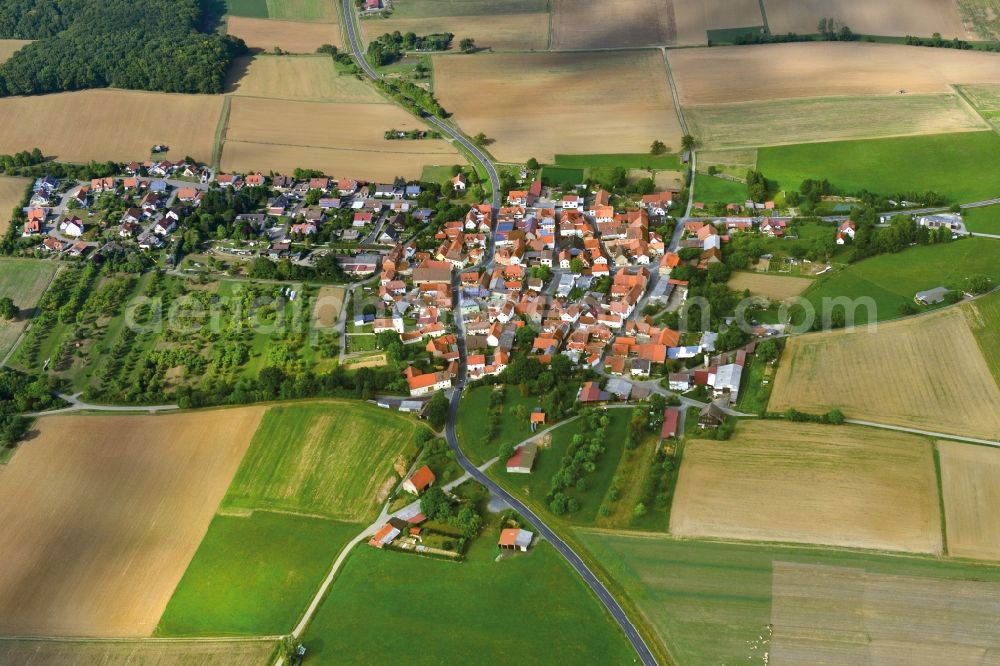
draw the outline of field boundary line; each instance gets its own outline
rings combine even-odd
[[[903,426],[899,426],[863,420],[846,418],[845,423],[853,424],[914,434],[940,439],[1000,448],[1000,441],[969,437],[964,436],[925,430]]]
[[[429,156],[433,155],[446,156],[450,153],[417,152],[403,151],[390,151],[348,148],[333,146],[308,145],[258,141],[249,141],[237,139],[233,139],[229,142],[255,145],[274,146],[298,148],[304,148],[328,150],[336,150],[346,152],[361,153],[365,154],[372,153],[392,155],[408,155]]]
[[[961,85],[953,84],[949,84],[949,86],[956,94],[976,116],[986,124],[989,129],[996,133],[1000,134],[1000,123],[995,124],[984,117],[978,108],[969,98],[963,89]]]
[[[283,639],[284,635],[244,636],[220,636],[216,637],[208,636],[173,636],[169,637],[157,636],[135,637],[102,637],[68,636],[16,635],[0,635],[0,642],[7,641],[53,642],[66,643],[108,643],[112,644],[145,643],[163,644],[195,642],[217,642],[240,643],[273,642]]]
[[[932,455],[935,471],[935,475],[937,487],[942,545],[942,554],[948,557],[947,528],[947,524],[946,509],[943,494],[942,471],[939,451],[937,441],[932,441],[931,446]]]
[[[231,95],[227,94],[223,96],[223,104],[218,121],[213,145],[212,164],[212,169],[217,173],[220,167],[222,154],[229,122],[231,106]]]
[[[763,22],[763,26],[767,34],[771,33],[768,22],[765,5],[765,0],[758,0],[761,16]]]

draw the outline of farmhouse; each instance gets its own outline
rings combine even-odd
[[[526,474],[531,473],[534,462],[537,455],[537,444],[534,442],[529,442],[516,448],[513,456],[506,461],[506,469],[508,473],[522,473]]]
[[[435,373],[419,374],[407,378],[411,397],[415,397],[429,394],[444,389],[451,388],[452,384],[451,376],[446,372],[433,372]]]
[[[417,495],[430,486],[435,480],[435,475],[426,464],[413,473],[402,485],[403,489],[413,494]]]
[[[533,537],[533,533],[519,528],[508,528],[502,530],[498,544],[501,549],[510,550],[519,550],[526,553],[531,544]]]

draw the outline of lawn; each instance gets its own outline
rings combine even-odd
[[[695,201],[707,203],[737,203],[741,204],[747,200],[747,188],[746,184],[703,174],[698,174],[695,180],[694,195]]]
[[[759,359],[755,356],[750,356],[744,369],[741,389],[736,409],[741,412],[755,414],[765,413],[774,377],[774,367],[768,363]],[[764,384],[766,378],[768,383]]]
[[[213,520],[192,561],[174,592],[155,632],[157,636],[278,635],[288,633],[297,621],[342,547],[363,529],[360,525],[335,522],[318,518],[258,511],[247,517],[217,515]]]
[[[584,179],[584,168],[553,166],[544,166],[541,171],[542,178],[551,185],[556,186],[560,186],[567,183],[574,185],[581,183]]]
[[[358,402],[335,402],[331,401],[272,407],[265,415],[222,504],[224,509],[241,510],[266,509],[325,517],[352,522],[360,522],[372,519],[398,478],[394,465],[404,470],[415,453],[413,444],[416,434],[423,426],[411,418]]]
[[[762,664],[767,645],[760,647],[759,636],[766,636],[767,625],[772,622],[772,569],[775,562],[790,562],[862,568],[867,572],[934,579],[954,579],[999,582],[1000,567],[916,556],[889,556],[855,551],[671,539],[667,537],[639,537],[578,530],[579,539],[646,617],[660,640],[680,666],[700,664]],[[751,650],[751,642],[759,646]]]
[[[370,663],[375,649],[398,635],[408,664],[510,663],[617,664],[634,663],[634,654],[620,631],[586,586],[548,543],[537,544],[530,553],[495,562],[497,530],[488,530],[473,544],[466,562],[460,564],[361,546],[352,553],[303,639],[312,664]]]
[[[993,132],[967,132],[912,137],[805,144],[762,148],[758,151],[758,169],[781,189],[796,189],[805,178],[828,179],[839,193],[855,193],[866,190],[889,196],[897,194],[931,191],[942,193],[951,200],[963,203],[993,198],[1000,194],[995,175],[1000,163],[1000,136]]]
[[[254,18],[268,18],[268,4],[267,0],[226,0],[227,13],[234,16],[240,16]]]
[[[841,297],[855,298],[870,297],[875,303],[877,320],[881,320],[897,317],[901,306],[906,303],[912,304],[915,292],[939,286],[961,288],[966,277],[986,274],[996,283],[1000,282],[1000,240],[971,238],[940,245],[917,246],[898,253],[881,255],[867,259],[819,277],[802,295],[821,311],[822,299]],[[855,323],[864,325],[869,319],[866,308],[858,308]]]
[[[492,442],[487,444],[482,441],[486,431],[490,396],[494,387],[488,385],[473,388],[467,391],[463,397],[457,425],[457,432],[465,451],[473,461],[479,464],[496,456],[500,446],[505,443],[516,444],[532,435],[527,415],[539,404],[537,398],[523,396],[517,386],[507,386],[503,414],[500,423],[499,436]],[[514,414],[518,407],[523,407],[525,414],[523,419],[514,418]]]
[[[0,320],[0,360],[5,356],[17,340],[25,326],[28,319],[34,316],[34,310],[58,267],[55,263],[32,260],[4,259],[0,263],[0,297],[10,297],[21,312],[18,318],[10,321]]]
[[[562,517],[573,524],[592,525],[597,518],[599,508],[607,494],[625,449],[626,430],[631,414],[631,409],[607,409],[610,422],[607,431],[605,451],[596,462],[596,471],[584,476],[586,486],[585,490],[569,489],[565,491],[568,496],[576,498],[580,505],[580,510],[566,514]],[[496,466],[490,472],[515,494],[547,508],[545,497],[549,490],[552,477],[560,470],[563,456],[574,435],[582,432],[582,424],[579,419],[556,428],[551,434],[551,444],[546,448],[540,448],[531,474],[508,474],[504,467]],[[636,479],[629,479],[630,482],[639,483]]]
[[[996,205],[979,208],[969,209],[965,209],[962,214],[966,225],[969,231],[977,233],[983,233],[1000,235],[1000,205]]]

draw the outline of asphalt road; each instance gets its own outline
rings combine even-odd
[[[460,371],[451,398],[449,416],[445,432],[448,443],[465,472],[488,488],[491,492],[500,497],[530,522],[540,535],[552,544],[568,561],[597,596],[620,626],[633,646],[644,665],[655,666],[657,662],[644,640],[613,596],[577,554],[531,510],[501,487],[469,461],[459,446],[455,430],[461,398],[467,375],[467,357],[464,328],[459,314],[455,319],[459,330]],[[500,184],[496,169],[485,153],[463,135],[439,118],[426,113],[425,119],[460,144],[481,163],[489,176],[492,186],[492,206],[495,212],[500,204]],[[349,0],[343,0],[343,6],[347,33],[354,56],[367,75],[374,80],[380,78],[366,61],[357,34],[356,18]],[[454,312],[460,313],[461,289],[457,273],[453,278]],[[488,267],[492,259],[492,242],[485,262]]]
[[[486,170],[492,186],[492,208],[497,209],[500,204],[500,186],[499,179],[495,166],[482,150],[457,130],[439,118],[428,113],[424,113],[423,118],[464,147]],[[381,78],[366,60],[357,31],[357,20],[353,10],[351,0],[343,0],[343,10],[345,18],[345,24],[351,48],[358,63],[367,76],[374,80]]]

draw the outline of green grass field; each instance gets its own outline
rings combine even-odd
[[[765,27],[761,26],[754,26],[734,28],[710,29],[706,31],[707,35],[707,41],[710,45],[731,44],[735,43],[740,37],[761,35]]]
[[[468,390],[463,397],[457,425],[457,433],[462,443],[463,449],[472,460],[479,464],[496,456],[499,448],[503,443],[517,444],[532,435],[527,415],[539,404],[536,398],[522,396],[517,386],[507,387],[504,408],[504,415],[501,419],[499,435],[492,444],[484,444],[482,440],[486,432],[489,401],[492,390],[492,386],[481,386]],[[514,414],[518,407],[523,407],[526,416],[522,419],[515,418]]]
[[[256,18],[268,18],[268,4],[267,0],[226,0],[227,13],[234,16],[238,16]]]
[[[487,532],[473,544],[466,562],[459,564],[365,547],[354,550],[304,637],[311,664],[368,663],[375,652],[396,636],[409,664],[511,663],[616,664],[633,663],[634,654],[617,627],[582,582],[548,543],[537,544],[530,553],[495,563],[497,530]]]
[[[1000,566],[912,556],[891,556],[849,551],[672,539],[667,537],[639,537],[578,530],[579,539],[626,594],[639,608],[679,666],[695,666],[703,664],[762,664],[763,649],[751,650],[749,644],[763,634],[771,618],[772,563],[776,561],[863,568],[867,571],[896,575],[1000,582]]]
[[[621,167],[631,169],[678,170],[682,168],[679,156],[675,154],[654,155],[645,153],[625,153],[621,154],[555,154],[555,166],[569,168]],[[679,149],[679,146],[670,146],[670,148]]]
[[[605,452],[596,463],[596,471],[585,476],[586,487],[584,491],[569,489],[565,491],[568,496],[576,498],[580,505],[580,510],[566,514],[562,518],[573,524],[592,525],[597,517],[599,508],[607,493],[623,453],[627,426],[631,413],[630,409],[608,409],[610,423],[607,430]],[[582,432],[582,423],[578,420],[566,424],[552,431],[551,443],[548,448],[540,448],[531,474],[508,474],[505,468],[498,465],[491,470],[492,474],[513,492],[522,497],[546,507],[545,497],[550,487],[552,477],[560,469],[562,459],[575,434]]]
[[[819,310],[823,298],[847,297],[851,298],[868,297],[873,299],[877,308],[877,319],[882,320],[897,317],[903,303],[912,303],[915,292],[939,286],[958,288],[963,286],[965,278],[976,275],[988,275],[997,283],[1000,279],[1000,240],[972,238],[941,245],[916,246],[898,253],[881,255],[867,259],[819,277],[802,295]],[[856,312],[855,324],[865,324],[868,320],[867,310],[860,307]]]
[[[1,259],[0,264],[0,297],[9,297],[22,312],[18,318],[10,321],[0,320],[0,359],[5,357],[17,340],[25,326],[26,320],[34,316],[34,310],[58,267],[54,262],[16,259]]]
[[[278,635],[288,633],[295,624],[342,547],[363,529],[360,525],[336,522],[317,518],[257,511],[248,517],[216,515],[191,563],[173,594],[155,632],[159,636],[242,635]]]
[[[264,416],[260,425],[222,504],[225,510],[267,509],[327,517],[352,522],[374,518],[380,503],[388,493],[391,480],[398,478],[392,468],[397,459],[409,460],[415,453],[413,443],[416,433],[423,426],[413,419],[358,402],[322,402],[273,407]]]
[[[274,19],[302,21],[337,22],[337,16],[336,0],[266,0],[268,17]]]
[[[694,195],[695,201],[707,203],[737,203],[742,205],[747,199],[747,186],[743,183],[735,182],[703,174],[698,174],[695,179]]]
[[[969,231],[977,233],[983,233],[1000,235],[1000,205],[994,205],[980,208],[968,209],[964,210],[962,214],[966,225]]]
[[[797,189],[806,178],[828,179],[840,193],[855,193],[865,189],[888,196],[899,193],[934,191],[944,194],[953,201],[964,203],[1000,196],[1000,187],[995,174],[1000,165],[1000,136],[993,132],[966,132],[962,133],[883,139],[806,144],[761,148],[758,152],[758,169],[781,189]]]
[[[505,0],[501,2],[496,2],[492,0],[394,0],[393,5],[393,18],[411,18],[457,16],[474,16],[492,14],[506,14],[544,12],[548,11],[548,0]]]
[[[970,326],[976,338],[985,359],[997,384],[1000,385],[1000,334],[1000,294],[993,294],[966,306],[972,315],[970,319]]]
[[[567,183],[574,185],[581,183],[584,179],[584,169],[580,168],[555,166],[544,166],[541,171],[541,175],[544,180],[554,186],[560,186]]]

